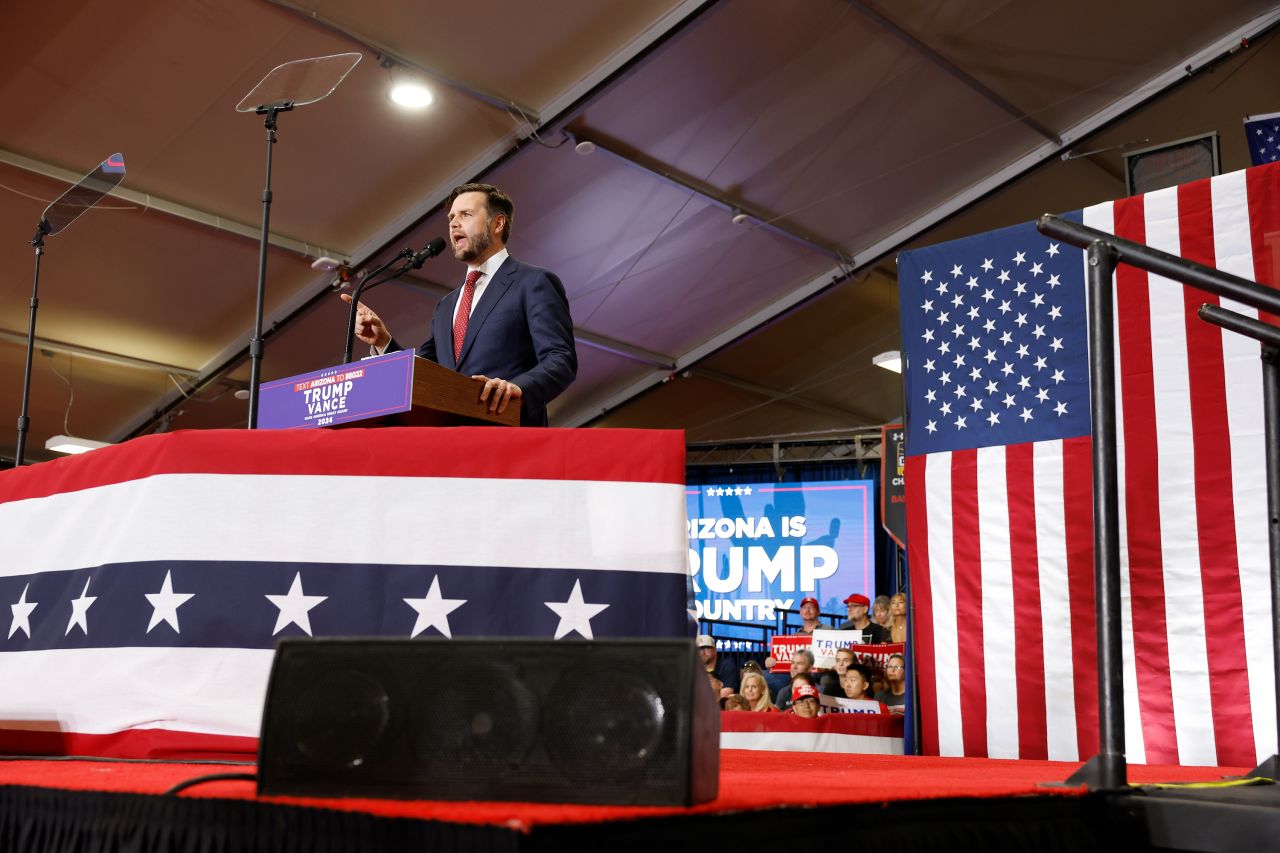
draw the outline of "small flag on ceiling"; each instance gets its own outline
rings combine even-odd
[[[1280,160],[1280,112],[1246,117],[1244,121],[1252,165],[1257,166]]]

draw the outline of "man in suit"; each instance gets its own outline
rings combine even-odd
[[[515,208],[511,199],[493,185],[475,183],[458,186],[448,198],[449,242],[456,258],[468,266],[465,284],[444,297],[436,307],[430,336],[418,349],[417,354],[484,383],[478,397],[492,412],[503,413],[512,400],[521,400],[521,425],[547,426],[547,404],[565,389],[576,376],[577,362],[572,325],[565,288],[553,273],[518,261],[506,252]],[[357,310],[356,335],[380,353],[402,349],[378,315],[362,303]]]

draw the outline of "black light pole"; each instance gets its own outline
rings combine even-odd
[[[262,200],[263,204],[254,326],[249,348],[251,364],[249,410],[247,428],[256,430],[261,368],[264,346],[262,335],[270,212],[272,200],[271,184],[273,147],[276,141],[277,113],[293,110],[293,102],[285,102],[281,104],[258,108],[257,113],[265,115],[264,124],[267,130],[267,148],[265,182]]]

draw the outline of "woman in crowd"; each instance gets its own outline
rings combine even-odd
[[[890,612],[892,621],[890,627],[891,643],[904,643],[906,638],[907,601],[905,593],[898,592],[890,600]]]
[[[905,659],[903,655],[897,653],[890,655],[885,666],[885,689],[875,694],[875,699],[891,709],[895,709],[900,712],[904,710],[906,689],[905,678]]]
[[[891,634],[892,622],[892,618],[890,612],[890,600],[888,596],[882,594],[877,596],[873,601],[871,609],[872,621],[884,628],[887,634]]]
[[[748,703],[751,711],[768,712],[777,710],[770,696],[764,676],[759,671],[744,671],[740,687],[741,693]]]

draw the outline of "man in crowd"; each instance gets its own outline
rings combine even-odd
[[[576,375],[577,361],[573,330],[565,288],[553,273],[518,261],[507,253],[514,213],[513,201],[496,187],[486,184],[465,184],[454,189],[448,200],[449,241],[456,259],[468,265],[464,286],[446,295],[436,306],[430,336],[418,349],[418,355],[484,383],[478,395],[491,412],[502,413],[512,401],[520,400],[522,425],[547,426],[547,404],[568,387]],[[402,348],[376,313],[362,303],[357,310],[356,335],[378,353],[397,351]]]
[[[837,650],[835,654],[835,661],[833,669],[823,673],[820,679],[820,687],[824,695],[841,697],[845,695],[841,686],[841,680],[850,665],[854,664],[855,656],[851,649],[845,647]]]
[[[816,718],[819,714],[820,705],[818,689],[807,681],[802,679],[796,682],[791,694],[791,711],[797,716],[803,718]]]
[[[710,635],[699,635],[696,640],[696,644],[700,661],[709,677],[716,679],[721,685],[717,698],[723,698],[738,692],[740,684],[740,674],[729,659],[719,659],[715,641]]]
[[[868,617],[868,609],[871,601],[864,595],[855,593],[848,596],[844,601],[847,613],[847,620],[839,626],[839,630],[854,630],[862,632],[862,644],[880,644],[889,642],[888,634],[883,627],[871,621]]]
[[[812,671],[815,659],[811,649],[798,649],[793,653],[790,665],[790,673],[791,681],[778,690],[773,703],[781,710],[786,710],[791,703],[793,691],[798,678],[812,685]]]
[[[811,635],[815,629],[822,627],[819,620],[820,606],[818,600],[814,597],[810,596],[802,599],[799,609],[803,625],[795,633]]]

